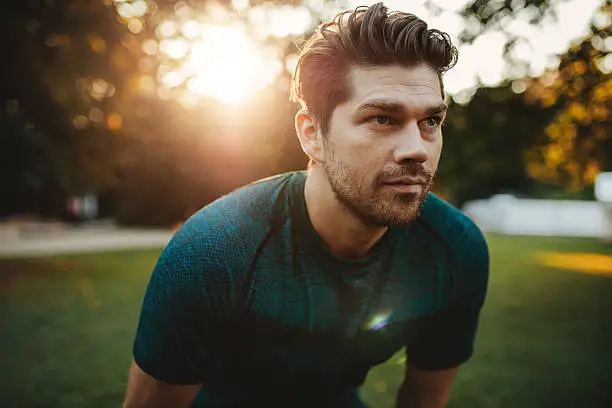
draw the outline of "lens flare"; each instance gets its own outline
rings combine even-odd
[[[367,330],[376,331],[380,330],[386,326],[390,323],[391,312],[383,312],[377,314],[373,316],[367,321],[365,326]]]

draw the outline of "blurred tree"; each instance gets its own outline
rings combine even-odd
[[[0,87],[0,98],[8,106],[2,116],[2,132],[11,134],[3,139],[6,168],[19,200],[37,201],[34,197],[51,197],[60,202],[65,196],[91,192],[104,194],[110,192],[117,207],[114,211],[127,221],[164,223],[183,218],[200,206],[244,183],[281,171],[303,168],[305,161],[293,132],[292,116],[295,109],[287,100],[288,73],[284,71],[270,86],[266,96],[230,109],[210,100],[200,102],[197,109],[189,109],[188,102],[174,97],[172,91],[158,89],[162,71],[182,62],[182,58],[158,59],[158,31],[162,22],[189,14],[210,14],[222,24],[227,16],[218,10],[248,3],[229,0],[146,0],[14,0],[4,4],[0,16],[0,43],[10,62],[0,68],[5,81]],[[482,89],[468,106],[454,105],[448,128],[446,159],[438,177],[456,202],[508,188],[521,189],[528,183],[522,167],[521,149],[540,143],[544,122],[564,99],[557,96],[555,105],[538,110],[527,109],[521,98],[506,86],[498,90]],[[473,0],[461,11],[469,22],[461,39],[467,43],[488,30],[503,30],[505,17],[519,16],[535,23],[541,20],[555,0],[493,1]],[[269,36],[265,42],[281,49],[284,64],[296,50],[292,37]],[[320,10],[309,5],[313,26],[318,22]],[[298,5],[307,3],[299,0],[280,0],[273,3]],[[250,7],[272,3],[264,0],[250,0]],[[9,112],[15,102],[19,108],[19,119]],[[246,19],[244,9],[233,17]],[[508,140],[517,140],[517,144],[508,149]],[[532,163],[529,175],[537,175]],[[496,114],[491,115],[491,105],[496,107]],[[20,209],[17,204],[6,208]]]
[[[13,214],[35,214],[46,215],[63,212],[62,188],[53,177],[56,168],[61,167],[62,151],[57,149],[43,133],[27,118],[27,114],[14,98],[6,101],[6,109],[0,109],[0,186],[2,186],[2,200],[0,200],[0,215]]]
[[[577,189],[593,184],[598,172],[612,170],[612,10],[612,1],[606,0],[600,9],[591,26],[591,34],[579,43],[575,44],[562,56],[558,71],[548,73],[533,82],[525,96],[529,102],[556,109],[558,112],[546,129],[547,144],[535,147],[528,152],[528,171],[531,176],[542,181],[560,184],[570,189]]]
[[[591,24],[591,32],[587,37],[572,45],[568,51],[560,56],[559,68],[529,82],[525,95],[527,103],[557,112],[545,129],[547,143],[534,145],[524,153],[528,175],[536,180],[576,191],[590,187],[600,171],[612,170],[612,118],[610,114],[612,94],[612,59],[611,53],[612,5],[611,0],[604,0]],[[509,18],[521,18],[538,25],[548,13],[554,17],[553,5],[560,2],[551,0],[497,1],[475,0],[468,3],[461,12],[468,22],[460,37],[461,42],[471,42],[482,34],[494,31],[503,32],[508,39],[505,49],[507,59],[514,67],[526,72],[525,63],[514,59],[512,49],[526,39],[508,32],[504,29]]]
[[[524,101],[523,95],[515,93],[509,83],[496,88],[480,88],[468,105],[452,104],[447,115],[448,119],[444,128],[444,149],[437,177],[438,192],[456,205],[461,205],[467,200],[477,198],[485,198],[498,193],[528,194],[533,188],[533,182],[525,170],[524,151],[535,145],[541,145],[546,141],[542,131],[554,116],[554,109],[534,109]]]
[[[16,166],[8,171],[16,183],[22,183],[22,189],[27,188],[31,173],[43,167],[24,160],[31,148],[36,152],[37,161],[54,164],[44,167],[45,174],[39,176],[39,182],[60,192],[54,195],[53,203],[46,203],[57,212],[62,207],[66,197],[87,192],[99,192],[116,177],[117,154],[121,152],[124,141],[117,135],[122,123],[115,107],[121,103],[121,95],[115,91],[123,88],[125,80],[121,70],[113,69],[115,51],[122,49],[121,32],[117,26],[114,10],[102,1],[81,2],[62,0],[32,1],[14,1],[3,4],[0,16],[0,43],[9,63],[2,64],[1,73],[4,79],[0,97],[6,104],[18,106],[30,129],[36,129],[38,137],[36,147],[33,140],[25,139],[12,127],[3,127],[9,149],[4,154],[11,155]],[[46,202],[50,194],[38,194],[37,202]],[[48,190],[40,186],[31,193]]]
[[[0,85],[0,100],[8,106],[2,116],[2,126],[4,153],[10,160],[3,160],[4,176],[11,180],[7,197],[14,201],[0,215],[31,207],[30,198],[51,197],[40,184],[61,190],[53,209],[62,208],[65,197],[90,192],[104,194],[110,189],[117,189],[111,196],[124,198],[126,210],[118,212],[143,219],[147,214],[136,215],[138,209],[151,215],[155,209],[151,200],[162,200],[162,206],[182,208],[162,210],[181,220],[187,212],[236,187],[236,183],[252,181],[249,177],[266,176],[276,169],[289,169],[304,165],[282,135],[291,133],[290,106],[285,92],[281,101],[273,91],[275,109],[268,109],[268,118],[249,121],[259,129],[233,129],[217,124],[222,111],[213,109],[219,104],[210,101],[201,107],[216,114],[201,115],[202,110],[190,111],[172,100],[161,100],[156,90],[160,61],[143,46],[146,40],[156,40],[156,29],[163,19],[172,17],[187,6],[199,13],[206,13],[209,4],[230,6],[231,1],[120,1],[102,0],[80,1],[67,0],[23,1],[16,0],[3,5],[0,17],[0,43],[11,63],[1,66],[3,78],[11,78]],[[218,178],[215,173],[233,173],[222,167],[230,165],[230,149],[223,149],[220,143],[229,131],[242,132],[251,148],[258,144],[257,154],[247,153],[260,161],[251,165],[246,180],[244,174]],[[27,125],[16,128],[14,116],[8,111],[17,105]],[[227,124],[236,123],[240,115],[224,118]],[[277,147],[272,156],[264,143]],[[288,53],[293,49],[288,38],[284,43]],[[122,15],[119,7],[133,7]],[[28,127],[29,137],[22,136],[24,126]],[[289,81],[286,72],[278,84]],[[32,183],[33,174],[37,175],[36,189]],[[244,160],[242,156],[233,158],[238,164]],[[190,182],[197,183],[197,193]],[[269,134],[278,138],[271,141]]]

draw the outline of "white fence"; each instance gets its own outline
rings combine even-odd
[[[612,205],[596,201],[556,200],[520,199],[510,195],[498,195],[486,200],[477,200],[466,203],[463,209],[479,226],[483,231],[514,235],[568,236],[593,237],[612,239]]]

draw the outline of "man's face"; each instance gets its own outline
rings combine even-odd
[[[325,158],[322,163],[331,186],[338,199],[364,221],[381,226],[407,224],[416,218],[430,188],[438,163],[442,147],[441,125],[446,111],[446,106],[441,95],[441,86],[437,73],[425,64],[410,68],[395,66],[368,68],[354,67],[350,73],[351,98],[334,109],[324,143]]]

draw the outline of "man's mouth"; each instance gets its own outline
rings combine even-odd
[[[383,185],[391,188],[401,193],[408,194],[421,193],[426,187],[426,180],[422,178],[398,178],[384,181]]]
[[[417,194],[422,192],[425,187],[425,184],[412,184],[392,183],[385,183],[385,185],[395,190],[400,193],[405,194]]]

